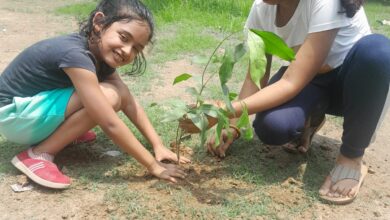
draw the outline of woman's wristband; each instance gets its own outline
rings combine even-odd
[[[230,123],[229,128],[231,128],[236,131],[237,135],[238,136],[234,137],[234,140],[239,139],[241,135],[241,132],[239,128],[232,124],[231,125]]]

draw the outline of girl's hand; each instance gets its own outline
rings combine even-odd
[[[172,182],[173,183],[177,183],[177,180],[174,178],[177,177],[183,179],[185,178],[187,174],[184,171],[184,170],[176,165],[172,164],[166,164],[156,161],[156,163],[149,171],[151,174],[161,179]]]
[[[174,162],[177,162],[178,160],[177,155],[167,148],[165,146],[161,145],[162,146],[157,147],[154,149],[155,155],[156,160],[160,162],[160,161],[167,160]],[[181,156],[180,157],[180,163],[186,164],[191,162],[191,160],[185,157]]]
[[[231,135],[229,135],[227,130],[226,129],[222,130],[220,142],[220,144],[219,146],[215,146],[215,135],[212,135],[208,140],[206,145],[207,147],[208,152],[210,152],[213,156],[217,156],[221,158],[223,158],[225,157],[225,153],[229,147],[238,136],[239,138],[239,135],[235,129],[229,128],[231,133]]]

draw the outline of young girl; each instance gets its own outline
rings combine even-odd
[[[150,173],[158,177],[176,183],[175,177],[184,178],[186,173],[174,165],[158,162],[164,159],[177,160],[176,155],[165,147],[144,112],[118,74],[115,68],[133,63],[131,73],[141,73],[145,67],[145,61],[142,51],[151,40],[154,33],[154,25],[150,11],[139,0],[102,0],[81,29],[80,34],[71,34],[50,39],[39,42],[25,50],[13,60],[0,76],[0,132],[9,140],[21,144],[34,146],[14,156],[11,163],[38,184],[52,188],[67,188],[71,182],[69,178],[61,173],[53,162],[54,156],[70,143],[98,124],[102,129],[113,141],[147,168]],[[115,112],[122,111],[129,118],[152,145],[155,153],[156,159],[146,150]],[[93,139],[93,133],[82,138]],[[185,157],[180,162],[190,162]]]
[[[261,82],[262,90],[258,89],[248,74],[239,95],[240,101],[233,104],[236,111],[236,115],[240,115],[243,106],[240,102],[245,103],[250,113],[257,113],[253,125],[258,136],[264,143],[272,145],[281,145],[291,142],[285,148],[306,153],[310,144],[311,138],[325,120],[325,114],[332,114],[344,117],[342,144],[334,167],[320,189],[320,196],[327,201],[340,204],[351,202],[356,196],[368,168],[362,163],[363,156],[385,111],[389,88],[390,74],[390,41],[386,37],[371,33],[364,10],[360,6],[363,0],[255,0],[246,23],[246,28],[260,29],[273,32],[283,38],[287,44],[296,51],[296,59],[287,67],[283,67],[268,81],[272,59],[269,55],[266,76]],[[222,144],[215,149],[213,140],[209,142],[208,149],[211,153],[224,157],[226,151],[233,141],[224,134]],[[237,129],[234,129],[235,119],[231,119],[233,137],[238,137]],[[182,127],[191,131],[192,125],[183,123]]]

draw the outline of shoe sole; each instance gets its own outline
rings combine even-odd
[[[32,180],[36,183],[49,188],[60,189],[64,189],[69,187],[71,185],[69,184],[54,183],[41,178],[32,172],[15,156],[12,160],[11,163],[19,170],[26,175]]]

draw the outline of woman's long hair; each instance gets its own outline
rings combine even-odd
[[[352,18],[360,8],[363,5],[364,1],[365,0],[341,0],[341,3],[345,10],[347,17]]]

